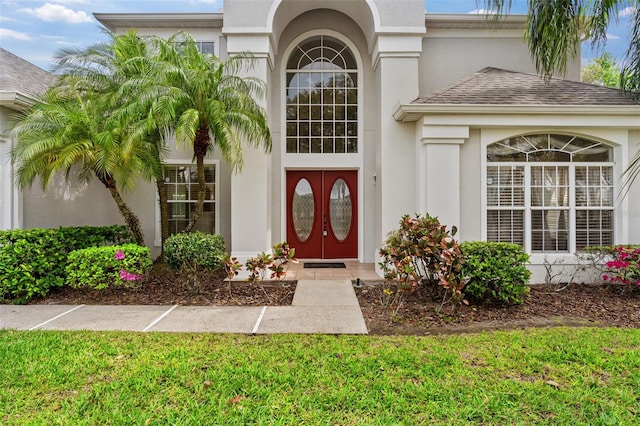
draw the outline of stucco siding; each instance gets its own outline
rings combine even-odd
[[[471,130],[468,139],[465,143],[461,145],[460,152],[460,169],[461,173],[460,180],[461,189],[459,237],[463,240],[470,241],[477,241],[482,239],[481,206],[482,182],[481,163],[482,165],[481,150],[480,130]]]
[[[626,197],[628,202],[629,214],[629,243],[634,244],[640,244],[640,176],[638,176]],[[636,155],[640,155],[640,130],[634,130],[629,132],[629,158],[631,159]]]
[[[420,60],[421,79],[420,84],[420,94],[425,95],[455,82],[488,66],[523,72],[535,72],[535,68],[531,62],[526,45],[521,37],[500,38],[496,37],[454,37],[438,36],[437,30],[428,33],[427,37],[423,40],[423,50]]]

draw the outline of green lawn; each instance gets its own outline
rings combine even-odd
[[[222,424],[226,425],[263,424],[347,424],[534,424],[640,424],[640,330],[583,328],[577,329],[544,329],[439,337],[258,336],[189,334],[0,331],[0,424]]]

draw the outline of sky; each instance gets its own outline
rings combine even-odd
[[[58,49],[66,47],[83,47],[104,40],[99,24],[93,17],[92,13],[129,13],[174,12],[190,13],[205,12],[219,12],[222,8],[223,0],[101,0],[0,0],[0,47],[46,70],[50,70],[53,64],[52,56]],[[598,50],[591,49],[590,43],[584,43],[582,51],[582,59],[584,63],[606,51],[621,60],[628,45],[630,27],[629,18],[623,10],[618,22],[612,22],[608,31],[608,40],[605,47]],[[425,0],[426,11],[436,13],[474,13],[483,12],[480,8],[485,2],[481,0]],[[511,13],[526,13],[527,0],[513,0]]]

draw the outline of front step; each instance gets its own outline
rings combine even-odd
[[[351,280],[298,280],[292,304],[292,306],[332,306],[355,307],[359,308],[359,303],[354,290]]]

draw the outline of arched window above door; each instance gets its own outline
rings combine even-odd
[[[286,82],[286,153],[358,153],[358,73],[356,60],[352,52],[342,41],[328,35],[318,35],[304,40],[295,47],[287,61]]]

